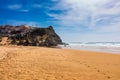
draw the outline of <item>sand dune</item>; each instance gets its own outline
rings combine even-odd
[[[1,60],[0,61],[0,80],[120,80],[120,55],[118,54],[108,54],[95,52],[81,51],[74,50],[60,49],[50,48],[32,47],[26,47],[20,46],[22,47],[14,46],[3,46],[5,47],[0,47],[0,56]],[[5,56],[6,54],[8,54],[6,58]],[[1,58],[3,56],[4,54],[4,58]]]

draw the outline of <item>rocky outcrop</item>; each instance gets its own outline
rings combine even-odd
[[[11,44],[21,45],[28,46],[48,46],[46,47],[57,46],[58,44],[62,44],[62,40],[60,38],[55,32],[52,26],[50,26],[47,28],[39,28],[24,26],[25,25],[17,26],[13,26],[7,25],[5,26],[0,26],[0,40],[2,43],[2,38],[4,37],[8,37],[7,43],[8,41],[10,45]]]

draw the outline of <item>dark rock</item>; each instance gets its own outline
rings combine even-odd
[[[10,42],[11,40],[10,44],[22,45],[27,46],[48,46],[46,47],[57,46],[58,44],[62,44],[62,40],[60,38],[55,32],[52,26],[50,26],[47,28],[43,28],[27,27],[23,25],[19,26],[4,25],[6,26],[0,26],[0,36],[2,37],[4,35],[6,36],[7,35]]]

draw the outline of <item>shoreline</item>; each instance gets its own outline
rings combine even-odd
[[[120,55],[119,53],[106,52],[102,51],[86,50],[84,50],[80,49],[82,50],[78,49],[69,48],[63,47],[65,48],[61,47],[44,47],[30,46],[20,46],[14,45],[10,45],[8,46],[0,46],[0,61],[7,58],[8,55],[13,51],[13,52],[18,49],[21,48],[35,48],[33,49],[37,48],[37,49],[41,48],[45,49],[43,48],[48,49],[57,49],[71,51],[76,51],[85,53],[89,54],[90,53],[105,54],[119,55]],[[2,48],[3,48],[3,49],[2,50]],[[7,49],[6,50],[6,48],[7,48]]]
[[[21,48],[25,47],[28,48],[26,47],[31,48],[29,47],[38,48],[44,48],[48,49],[46,48],[51,49],[58,49],[65,50],[78,51],[90,53],[97,53],[102,54],[100,53],[105,54],[111,54],[120,55],[120,53],[114,53],[110,52],[98,51],[91,50],[77,49],[64,47],[57,47],[59,46],[55,47],[43,47],[29,46],[20,46],[14,45],[10,45],[8,46],[0,46],[0,60],[7,58],[7,55],[12,51],[14,51],[14,46],[15,48],[16,46],[15,50],[17,48]],[[8,48],[10,50],[7,50]],[[5,49],[6,47],[7,49]],[[4,49],[1,49],[2,48]]]
[[[74,45],[69,45],[65,47],[66,46],[60,45],[61,48],[66,49],[70,49],[82,51],[80,50],[85,51],[99,52],[107,53],[116,54],[120,54],[120,47],[113,47],[99,46],[88,46]]]

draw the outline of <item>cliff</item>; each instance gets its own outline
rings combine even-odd
[[[1,45],[3,41],[5,45],[6,44],[14,44],[18,45],[31,46],[45,46],[49,47],[53,46],[57,46],[58,44],[62,44],[62,41],[58,35],[57,35],[52,26],[50,26],[47,28],[46,28],[30,27],[22,25],[20,26],[16,26],[7,25],[3,26],[0,26],[0,39]],[[3,40],[4,38],[4,42]]]

